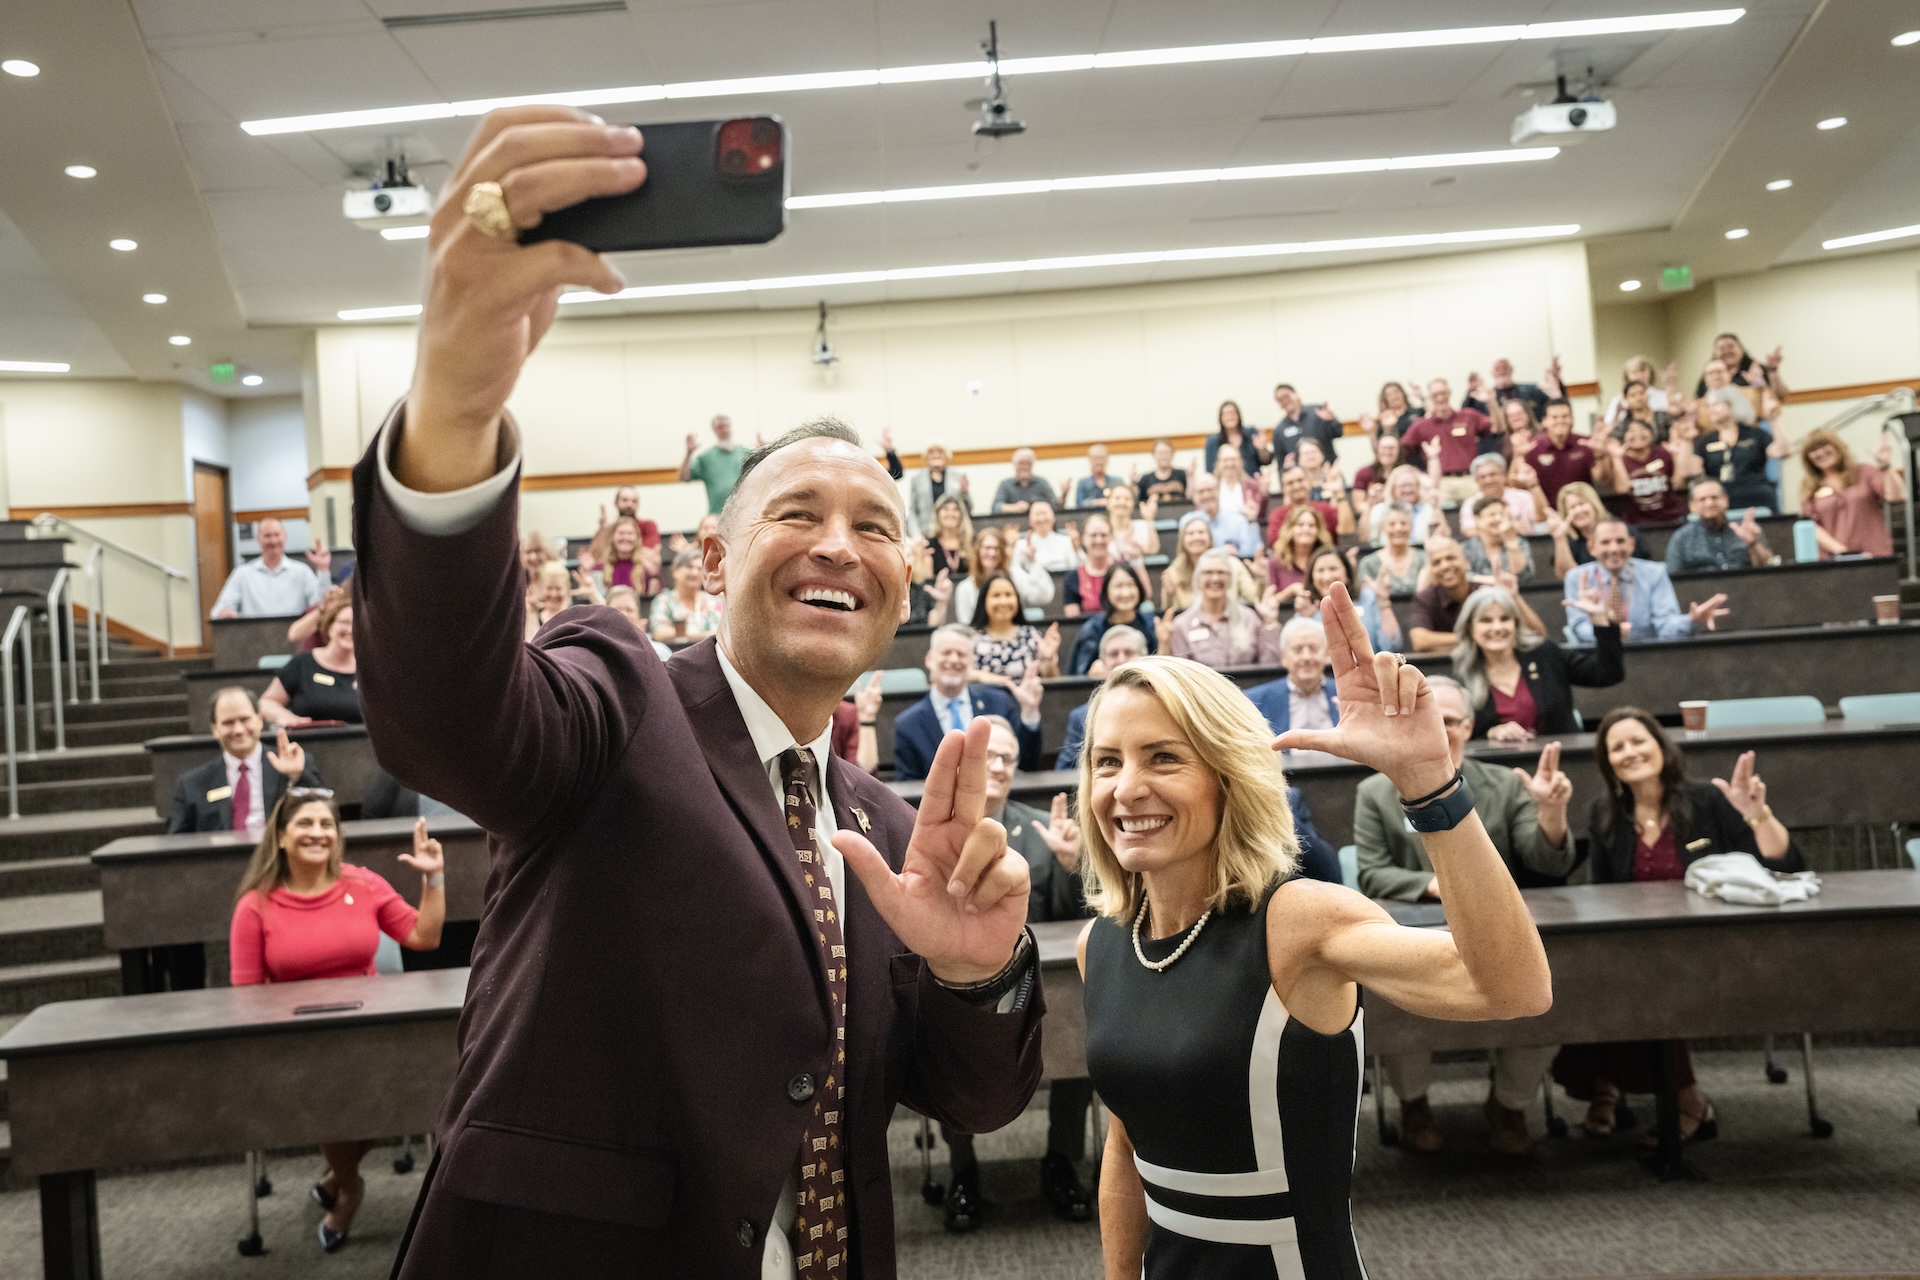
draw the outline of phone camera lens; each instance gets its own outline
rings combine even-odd
[[[773,147],[779,142],[779,128],[773,121],[765,119],[754,120],[751,133],[753,143],[761,147]]]
[[[748,159],[744,150],[733,148],[724,152],[721,159],[722,171],[731,174],[743,174],[748,171]]]

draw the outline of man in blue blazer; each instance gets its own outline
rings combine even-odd
[[[926,664],[931,688],[926,696],[895,716],[893,749],[895,779],[924,779],[945,732],[968,727],[977,715],[1000,715],[1016,726],[1022,771],[1037,771],[1041,764],[1040,703],[1043,689],[1036,666],[1030,667],[1013,694],[991,685],[970,684],[968,678],[973,670],[973,633],[970,627],[950,623],[930,635]]]
[[[1340,721],[1334,684],[1326,678],[1328,655],[1324,626],[1313,618],[1296,617],[1288,622],[1281,633],[1281,658],[1289,676],[1247,689],[1246,694],[1265,718],[1276,737],[1292,728],[1333,727]],[[1301,848],[1302,872],[1309,877],[1333,883],[1342,883],[1337,853],[1314,825],[1310,809],[1300,788],[1289,788],[1288,798]]]
[[[1098,664],[1102,675],[1127,662],[1146,656],[1148,651],[1144,634],[1134,626],[1118,625],[1107,629],[1100,637]],[[1076,770],[1079,765],[1079,757],[1084,739],[1087,709],[1085,704],[1070,711],[1066,729],[1066,737],[1055,763],[1056,770]]]

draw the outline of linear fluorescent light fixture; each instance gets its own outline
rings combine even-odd
[[[1822,242],[1823,250],[1841,249],[1905,238],[1920,236],[1920,224],[1826,240]]]
[[[1559,147],[1543,147],[1402,157],[1313,162],[956,185],[789,197],[785,207],[795,210],[1047,193],[1061,191],[1106,189],[1458,167],[1548,160],[1559,154]]]
[[[63,362],[0,360],[0,372],[21,373],[65,373],[70,371],[70,364]]]
[[[1001,75],[1041,74],[1370,51],[1558,39],[1677,30],[1728,25],[1744,17],[1745,9],[1732,8],[1623,17],[1152,49],[1001,60]],[[550,103],[587,107],[656,101],[978,79],[987,74],[987,62],[979,61],[632,86],[376,108],[246,121],[240,127],[255,136],[406,123],[480,115],[503,106]]]
[[[425,239],[430,235],[431,225],[423,224],[415,226],[384,228],[380,233],[383,239],[391,241],[401,241]]]

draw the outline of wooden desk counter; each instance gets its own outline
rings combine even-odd
[[[211,632],[215,668],[223,670],[256,668],[260,657],[273,654],[290,654],[295,647],[287,638],[287,630],[300,614],[210,620],[208,624]]]
[[[100,877],[106,946],[118,951],[195,942],[224,941],[228,936],[236,889],[256,843],[242,833],[210,832],[121,838],[103,846],[91,855]],[[464,818],[430,820],[429,832],[442,842],[446,855],[447,920],[455,921],[479,920],[489,865],[485,832]],[[346,861],[366,867],[388,880],[407,901],[418,906],[421,875],[398,860],[401,854],[411,852],[414,818],[350,820],[342,825]]]

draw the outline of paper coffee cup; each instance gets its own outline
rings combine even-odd
[[[1684,729],[1693,732],[1704,731],[1706,727],[1708,702],[1704,700],[1680,701]]]
[[[1897,623],[1900,619],[1900,597],[1896,594],[1891,595],[1875,595],[1872,599],[1877,623],[1884,624]]]

